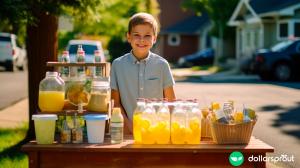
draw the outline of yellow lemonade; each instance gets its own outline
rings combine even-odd
[[[163,121],[162,121],[158,123],[154,126],[154,129],[152,133],[154,136],[157,144],[169,144],[170,140],[170,127],[169,122]]]
[[[62,110],[64,106],[64,101],[65,93],[62,91],[39,91],[39,96],[38,100],[39,108],[40,108],[42,112],[57,112]]]
[[[184,144],[185,142],[186,130],[184,126],[179,124],[180,123],[174,122],[173,122],[171,126],[171,140],[172,144]]]
[[[140,144],[142,142],[141,131],[141,123],[142,121],[141,114],[135,114],[133,117],[133,131],[134,141],[136,144]]]
[[[201,135],[201,127],[200,123],[201,124],[199,119],[195,117],[193,117],[189,122],[189,126],[190,127],[186,128],[186,143],[189,144],[198,144],[200,143]]]
[[[141,122],[141,143],[144,144],[155,144],[155,126],[151,126],[151,124],[150,120],[144,119],[142,119]]]

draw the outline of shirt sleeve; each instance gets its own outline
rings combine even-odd
[[[168,87],[172,86],[176,83],[175,82],[172,75],[170,67],[168,63],[169,62],[165,62],[163,65],[163,89],[167,88]]]
[[[116,70],[116,66],[117,66],[115,61],[113,61],[110,73],[110,85],[111,89],[118,90],[119,90],[118,88],[117,75]]]

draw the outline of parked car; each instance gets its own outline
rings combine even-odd
[[[88,63],[92,63],[94,60],[94,51],[96,50],[100,50],[101,56],[101,61],[104,62],[106,61],[104,54],[104,52],[100,41],[88,40],[70,40],[68,44],[66,49],[69,51],[70,57],[70,62],[72,63],[76,62],[76,58],[77,50],[79,45],[82,45],[83,49],[85,52],[85,62]]]
[[[7,33],[1,33],[0,31],[0,66],[4,67],[6,71],[14,71],[15,68],[18,68],[20,70],[27,68],[27,63],[26,50],[21,48],[17,46],[17,41],[16,43],[17,36],[13,34]]]
[[[300,40],[287,40],[289,41],[284,41],[277,44],[272,47],[268,50],[267,49],[261,50],[254,54],[254,58],[252,66],[253,71],[261,77],[261,79],[266,80],[273,80],[285,81],[289,80],[294,79],[299,76],[300,68]]]
[[[177,63],[178,66],[181,67],[188,67],[202,65],[208,65],[213,64],[214,58],[214,50],[210,48],[209,48],[197,52],[193,54],[184,56],[179,59]]]

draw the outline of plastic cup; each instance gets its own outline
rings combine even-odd
[[[90,115],[85,115],[84,118],[86,121],[87,129],[88,143],[103,143],[104,139],[105,129],[105,122],[108,118],[108,116],[104,114],[88,114]]]
[[[37,144],[52,144],[54,140],[55,126],[55,122],[57,119],[57,115],[51,114],[41,114],[39,115],[32,115],[32,120],[34,120],[35,131]]]

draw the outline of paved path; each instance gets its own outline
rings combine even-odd
[[[0,128],[12,128],[22,126],[22,124],[27,123],[29,120],[29,114],[28,99],[26,98],[0,111]]]

